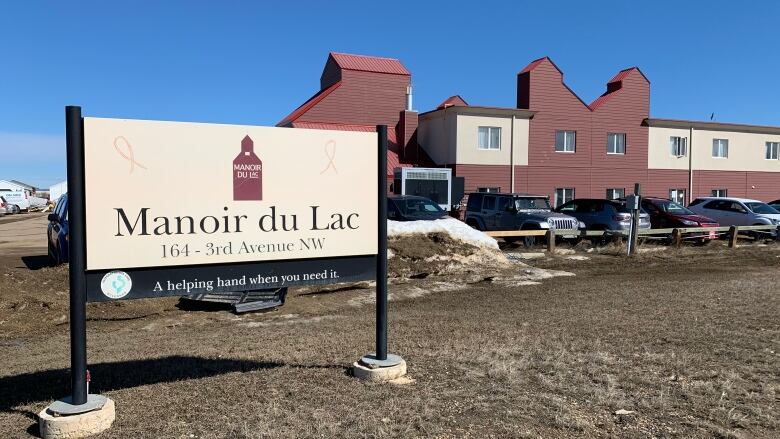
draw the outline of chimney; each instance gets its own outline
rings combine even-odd
[[[410,83],[407,87],[406,92],[406,111],[413,111],[412,102],[413,97],[412,96],[412,86]]]
[[[401,159],[409,162],[417,160],[416,153],[416,132],[418,125],[418,115],[417,111],[405,110],[400,113],[399,122],[397,126],[397,135],[399,155]],[[411,102],[411,95],[407,95],[409,107]]]

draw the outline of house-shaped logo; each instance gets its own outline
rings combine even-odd
[[[234,201],[258,201],[262,200],[262,162],[254,152],[253,143],[252,139],[247,135],[241,140],[241,151],[233,162],[233,197]]]

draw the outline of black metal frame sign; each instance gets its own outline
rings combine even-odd
[[[339,253],[318,257],[299,257],[310,254],[306,243],[289,243],[291,250],[297,245],[301,250],[291,258],[282,257],[265,260],[254,260],[250,257],[233,260],[223,254],[213,263],[204,263],[208,258],[193,256],[194,263],[180,260],[159,265],[136,263],[114,266],[110,258],[116,256],[118,260],[136,261],[133,254],[115,255],[103,252],[113,238],[128,233],[148,232],[144,209],[129,215],[116,209],[116,235],[87,236],[87,223],[105,225],[105,219],[89,214],[86,184],[91,184],[85,170],[85,122],[79,106],[67,106],[66,111],[66,129],[68,188],[71,361],[71,393],[68,403],[74,406],[85,406],[87,402],[86,319],[86,303],[151,297],[178,296],[202,293],[350,282],[375,279],[377,283],[376,359],[387,360],[387,276],[386,181],[387,126],[378,126],[376,174],[369,172],[377,186],[376,224],[375,251],[370,254],[351,254],[348,246]],[[256,178],[264,168],[252,149],[252,141],[247,135],[241,142],[241,150],[233,165],[233,200],[261,200],[263,195],[262,180]],[[145,170],[149,163],[141,163],[134,155],[125,136],[116,136],[113,143],[116,152],[128,162],[131,174],[135,169]],[[334,161],[335,145],[326,144],[324,153],[330,161],[322,172],[337,172]],[[88,259],[88,248],[99,249],[104,257]],[[164,243],[161,250],[165,256],[171,256],[170,251],[184,251]],[[205,249],[194,246],[185,250],[196,256]],[[340,216],[341,225],[357,220],[357,216],[346,219]],[[350,184],[371,187],[367,181],[354,181]],[[273,219],[264,224],[262,216],[258,225],[265,228]],[[220,247],[226,249],[233,244],[221,242]],[[159,230],[168,231],[167,221]],[[154,236],[144,236],[147,244]],[[316,201],[312,206],[316,215]]]

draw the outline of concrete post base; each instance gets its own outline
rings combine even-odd
[[[45,408],[38,414],[40,434],[43,439],[71,439],[82,438],[96,434],[110,428],[115,418],[115,404],[111,399],[105,398],[105,401],[100,408],[83,413],[64,416],[61,416],[50,410],[50,406]]]
[[[364,357],[359,361],[353,363],[352,374],[357,378],[375,382],[384,382],[391,381],[406,375],[407,370],[405,361],[399,356],[389,354],[387,360],[375,360],[371,355]]]

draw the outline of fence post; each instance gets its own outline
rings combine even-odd
[[[555,230],[553,229],[549,229],[546,234],[547,242],[547,252],[552,255],[555,251]]]
[[[674,229],[672,235],[674,244],[676,248],[682,247],[681,246],[682,242],[682,234],[679,229]]]
[[[736,247],[737,243],[738,235],[738,227],[736,226],[731,226],[729,230],[729,248],[733,248]]]
[[[631,224],[627,240],[627,255],[629,256],[633,255],[636,251],[638,240],[640,218],[641,206],[640,195],[641,191],[641,187],[640,183],[635,183],[634,193],[634,197],[636,205],[631,211]]]

